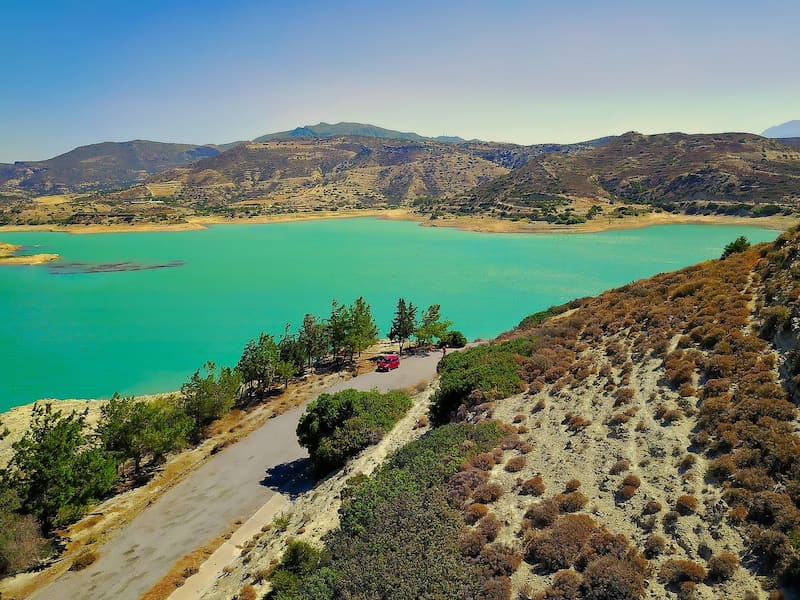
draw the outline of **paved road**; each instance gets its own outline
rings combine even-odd
[[[223,533],[238,519],[246,520],[274,494],[269,487],[283,488],[284,493],[302,491],[309,481],[297,477],[298,467],[307,454],[297,443],[295,435],[296,426],[304,407],[300,407],[270,420],[245,438],[214,456],[122,528],[98,550],[99,560],[83,571],[66,573],[54,583],[31,597],[40,600],[106,599],[136,600],[162,577],[175,561]],[[376,388],[383,391],[411,386],[424,379],[432,379],[441,354],[434,352],[426,356],[405,358],[398,369],[387,373],[370,372],[333,386],[324,391],[333,392],[349,388],[365,390]],[[284,483],[290,481],[294,487],[285,488]]]

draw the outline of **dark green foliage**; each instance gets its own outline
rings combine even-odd
[[[445,346],[452,348],[462,348],[467,345],[467,340],[465,336],[460,331],[452,330],[445,333],[443,338],[441,339],[441,343]]]
[[[283,374],[282,370],[290,373],[289,378],[293,377],[302,373],[306,365],[308,358],[305,346],[298,337],[286,335],[278,344],[280,361],[287,364],[286,368],[279,366],[277,370],[279,378]]]
[[[270,388],[274,384],[276,377],[276,369],[281,358],[279,348],[272,335],[261,333],[258,340],[250,340],[246,345],[236,369],[244,383],[255,383],[256,390],[260,392]]]
[[[189,382],[183,384],[181,388],[181,408],[193,421],[192,434],[199,436],[203,428],[214,420],[226,414],[233,406],[242,383],[241,377],[238,370],[232,370],[227,367],[220,368],[218,377],[215,373],[216,367],[211,361],[204,366],[205,376],[201,377],[199,370],[194,373]]]
[[[585,298],[581,299],[576,299],[564,304],[550,307],[544,310],[533,313],[527,316],[517,325],[517,329],[528,329],[539,326],[548,319],[580,306],[584,302]]]
[[[315,573],[323,562],[329,562],[330,557],[307,543],[295,540],[289,543],[279,566],[272,574],[269,579],[273,589],[267,597],[276,600],[324,598],[329,596],[325,594],[317,596],[309,596],[305,580]]]
[[[388,335],[389,339],[399,344],[400,353],[402,354],[403,344],[413,335],[416,318],[416,307],[411,303],[406,303],[405,299],[401,298],[398,301],[396,312]]]
[[[438,367],[440,378],[440,388],[432,399],[431,416],[435,423],[447,422],[450,414],[462,404],[468,404],[472,392],[480,392],[480,396],[476,401],[505,398],[521,391],[523,381],[518,372],[517,356],[529,356],[535,344],[531,340],[515,339],[496,345],[475,347],[463,352],[453,353],[443,358]]]
[[[101,410],[101,417],[96,430],[102,447],[119,462],[133,461],[135,471],[139,471],[143,458],[151,456],[153,463],[159,463],[167,453],[184,446],[193,427],[193,420],[170,401],[164,399],[151,402],[120,397],[116,394]]]
[[[750,247],[750,243],[745,236],[740,236],[732,242],[728,243],[725,247],[721,258],[726,258],[732,254],[746,251]]]
[[[303,321],[303,324],[298,334],[298,342],[302,344],[310,366],[319,362],[326,356],[329,342],[328,337],[328,328],[326,324],[318,322],[315,316],[311,314],[306,314]]]
[[[349,308],[333,299],[331,313],[327,328],[331,350],[334,358],[338,362],[346,353],[352,361],[354,354],[359,354],[378,340],[378,329],[372,315],[370,306],[364,301],[363,297],[358,297]]]
[[[85,414],[74,413],[66,414],[52,409],[52,405],[38,403],[34,406],[30,427],[23,438],[13,444],[14,453],[3,475],[3,484],[13,488],[19,496],[22,510],[36,516],[46,530],[67,524],[79,518],[87,505],[105,495],[112,487],[115,477],[115,460],[86,437]]]
[[[399,449],[369,478],[363,476],[352,478],[343,494],[340,528],[327,536],[325,550],[317,554],[305,552],[301,556],[312,556],[311,560],[300,561],[294,549],[271,578],[274,586],[277,577],[281,595],[274,592],[268,597],[277,600],[322,600],[336,598],[390,598],[403,600],[477,597],[487,567],[479,561],[469,561],[462,555],[459,543],[464,526],[462,517],[448,504],[444,494],[444,484],[466,460],[497,445],[504,435],[496,423],[484,423],[480,425],[458,424],[444,426]],[[508,562],[493,560],[499,570]],[[284,568],[299,563],[301,567]]]
[[[410,395],[403,391],[393,391],[383,394],[376,391],[364,392],[350,389],[333,394],[322,394],[309,405],[298,423],[297,432],[300,444],[308,449],[312,460],[318,473],[325,473],[343,465],[347,459],[366,447],[378,441],[411,407]]]

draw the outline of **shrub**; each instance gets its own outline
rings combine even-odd
[[[559,494],[553,498],[559,507],[560,511],[566,513],[572,513],[581,510],[588,502],[588,498],[580,492],[577,491],[564,494]]]
[[[588,515],[565,515],[557,520],[550,528],[543,531],[530,540],[526,549],[526,561],[535,564],[540,564],[551,571],[568,568],[574,565],[578,559],[583,547],[598,529],[593,520]]]
[[[74,571],[80,571],[86,568],[92,564],[97,560],[98,556],[94,551],[89,550],[85,550],[79,554],[73,562],[69,570]]]
[[[375,390],[366,392],[349,389],[333,394],[322,394],[308,405],[297,426],[297,433],[300,444],[308,450],[316,471],[321,474],[342,466],[349,457],[353,456],[366,447],[378,441],[408,410],[412,404],[410,397],[406,391],[393,391],[383,394]]]
[[[661,511],[662,507],[661,503],[656,500],[652,499],[645,504],[644,511],[643,509],[644,514],[655,514]]]
[[[682,559],[669,559],[663,563],[659,571],[658,577],[660,582],[667,584],[674,584],[688,581],[699,582],[706,578],[706,571],[702,566],[690,560]]]
[[[523,482],[520,490],[520,494],[525,495],[541,496],[545,490],[545,486],[540,475],[535,476],[535,477],[528,479]]]
[[[641,481],[639,477],[635,475],[631,474],[625,477],[622,482],[622,486],[628,486],[636,488],[640,487]]]
[[[467,508],[465,512],[465,519],[466,523],[471,525],[475,523],[485,516],[488,512],[488,508],[486,505],[478,503],[474,503]]]
[[[523,456],[519,456],[511,458],[506,464],[505,467],[505,471],[512,473],[518,472],[524,468],[525,464],[525,460]]]
[[[238,595],[238,600],[256,600],[257,596],[256,592],[254,588],[251,584],[245,584],[241,589]]]
[[[486,568],[492,575],[499,576],[509,576],[513,574],[521,564],[522,556],[519,551],[507,545],[496,543],[484,547],[479,558],[479,563]]]
[[[631,486],[622,486],[618,491],[617,495],[619,500],[626,501],[632,498],[636,493],[638,488]]]
[[[530,520],[533,525],[537,527],[545,527],[550,525],[558,518],[560,511],[558,504],[552,499],[547,499],[529,507],[525,514],[525,518]]]
[[[488,503],[493,502],[502,497],[504,491],[502,486],[497,483],[488,482],[479,486],[474,492],[473,497],[478,503]]]
[[[720,258],[724,259],[735,253],[739,253],[743,252],[749,248],[750,244],[748,240],[745,236],[740,236],[731,242],[726,245],[722,254]]]
[[[473,458],[471,462],[472,466],[480,470],[485,471],[489,471],[496,465],[495,458],[491,453],[482,453],[477,455]]]
[[[455,330],[449,330],[441,339],[441,343],[446,346],[452,348],[462,348],[467,345],[467,340],[465,336],[459,331]]]
[[[581,486],[581,482],[576,479],[572,479],[567,482],[565,486],[565,490],[568,492],[572,492],[577,491]]]
[[[622,559],[611,556],[602,557],[590,563],[585,570],[581,587],[583,594],[582,598],[589,600],[636,600],[642,598],[645,593],[645,579],[648,572],[647,562],[637,554]]]
[[[621,473],[629,469],[631,465],[629,460],[625,459],[621,459],[614,464],[609,471],[611,475],[616,475]]]
[[[666,548],[666,540],[662,536],[655,534],[651,534],[645,539],[644,548],[645,554],[648,558],[652,558],[663,553]]]
[[[681,495],[676,502],[676,510],[683,515],[687,515],[695,513],[699,506],[699,501],[695,497],[688,495]]]
[[[710,579],[718,581],[723,581],[731,578],[736,571],[739,565],[738,557],[734,553],[724,551],[710,558],[708,562],[708,575]]]

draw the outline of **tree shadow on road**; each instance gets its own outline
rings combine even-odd
[[[260,481],[260,484],[272,490],[288,496],[293,500],[313,487],[314,483],[313,469],[309,458],[301,458],[290,462],[279,464],[266,470],[266,477]]]

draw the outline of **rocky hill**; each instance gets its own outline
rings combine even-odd
[[[503,217],[551,220],[560,210],[573,205],[576,199],[588,200],[587,209],[593,203],[638,204],[665,210],[696,213],[753,215],[772,214],[800,209],[800,152],[797,147],[754,135],[733,133],[706,135],[674,133],[645,136],[637,133],[628,133],[612,139],[589,152],[568,155],[560,154],[541,155],[528,163],[463,195],[454,194],[436,208],[441,211],[464,214],[485,214]]]
[[[779,599],[778,587],[795,593],[800,569],[800,445],[798,412],[783,387],[795,370],[793,350],[784,353],[774,339],[795,340],[798,334],[797,301],[800,234],[795,228],[775,242],[629,285],[527,318],[519,327],[486,346],[448,355],[441,363],[438,391],[421,395],[416,402],[430,402],[430,420],[414,417],[382,441],[383,450],[393,435],[412,440],[376,468],[367,451],[347,468],[295,500],[292,510],[249,542],[206,598],[261,597],[291,599],[358,597],[429,597],[538,600],[671,598],[715,600],[720,598]]]
[[[351,209],[375,209],[431,203],[449,194],[462,194],[515,168],[544,153],[560,152],[569,153],[589,149],[590,145],[557,145],[519,146],[512,144],[475,142],[453,143],[430,141],[409,141],[372,137],[341,136],[309,138],[302,137],[241,144],[188,165],[171,169],[149,177],[142,183],[116,192],[87,194],[50,205],[25,198],[0,199],[0,223],[38,223],[181,222],[191,215],[213,215],[237,217]]]
[[[125,142],[107,142],[79,147],[66,153],[47,160],[39,161],[16,162],[12,164],[0,164],[0,191],[9,194],[18,193],[40,195],[95,190],[118,189],[144,180],[154,174],[208,157],[219,154],[220,150],[215,147],[136,140]]]

